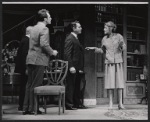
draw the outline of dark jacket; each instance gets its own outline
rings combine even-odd
[[[26,57],[28,53],[29,45],[29,37],[25,36],[24,36],[21,41],[18,49],[17,54],[16,61],[15,72],[18,73],[24,74],[26,70]]]
[[[75,67],[76,70],[83,70],[84,65],[83,67],[84,62],[83,64],[84,60],[84,50],[78,39],[75,38],[74,35],[70,34],[66,37],[65,41],[64,52],[64,60],[68,61],[69,67],[69,68],[71,67]]]

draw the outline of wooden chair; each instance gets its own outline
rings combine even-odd
[[[39,99],[38,99],[40,95],[44,96],[44,103],[45,115],[46,113],[46,101],[45,96],[52,95],[58,95],[59,97],[58,103],[59,107],[59,111],[58,113],[60,116],[60,111],[61,105],[63,108],[63,114],[65,110],[65,90],[64,81],[67,74],[68,68],[68,63],[67,61],[59,60],[53,60],[49,62],[48,68],[47,66],[45,70],[47,81],[48,79],[48,83],[46,85],[37,87],[34,89],[34,93],[35,109],[35,114],[37,114],[37,110],[39,110],[36,108],[39,108]],[[62,102],[62,105],[61,104]]]

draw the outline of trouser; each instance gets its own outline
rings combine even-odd
[[[74,106],[79,107],[77,106],[82,105],[81,100],[81,91],[80,87],[81,83],[81,75],[80,77],[81,73],[80,75],[78,71],[76,74],[75,82],[75,86],[74,97]]]
[[[86,82],[85,78],[85,74],[83,73],[81,73],[77,72],[75,83],[75,88],[74,101],[74,105],[78,107],[79,105],[83,105],[84,94]]]
[[[80,98],[82,98],[81,94],[82,96],[81,91],[81,78],[82,78],[78,71],[75,71],[77,72],[73,74],[69,72],[68,72],[66,80],[66,86],[65,84],[66,88],[66,102],[65,102],[67,107],[77,106],[82,105],[82,99]]]
[[[74,104],[73,99],[75,91],[75,81],[76,73],[73,74],[72,72],[71,74],[69,70],[66,78],[66,83],[65,84],[66,90],[65,101],[66,107],[72,107]]]
[[[22,108],[23,108],[23,105],[25,94],[26,85],[28,76],[24,73],[25,74],[21,74],[20,86],[19,97],[19,107]]]
[[[45,67],[44,66],[34,65],[28,65],[28,80],[26,85],[26,89],[24,101],[23,110],[26,111],[32,111],[30,112],[34,111],[34,88],[40,86],[42,84],[43,80],[44,71]]]

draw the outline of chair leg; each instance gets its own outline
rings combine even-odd
[[[63,98],[62,99],[63,103],[62,108],[63,106],[63,114],[65,111],[65,93],[63,93]]]
[[[35,115],[37,115],[37,96],[38,95],[34,94],[34,100],[35,104],[34,107],[35,111]]]
[[[37,95],[37,112],[39,109],[39,97],[41,96]]]
[[[46,96],[44,96],[44,103],[45,115],[47,113],[46,110]]]
[[[58,114],[60,115],[61,101],[62,99],[62,93],[59,93],[59,113]]]

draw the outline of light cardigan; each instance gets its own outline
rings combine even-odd
[[[102,40],[102,43],[101,48],[96,48],[95,52],[100,53],[105,53],[105,62],[106,64],[115,63],[119,63],[123,62],[123,58],[122,53],[125,49],[126,51],[126,45],[123,38],[121,34],[115,33],[114,35],[110,37],[104,36]]]

